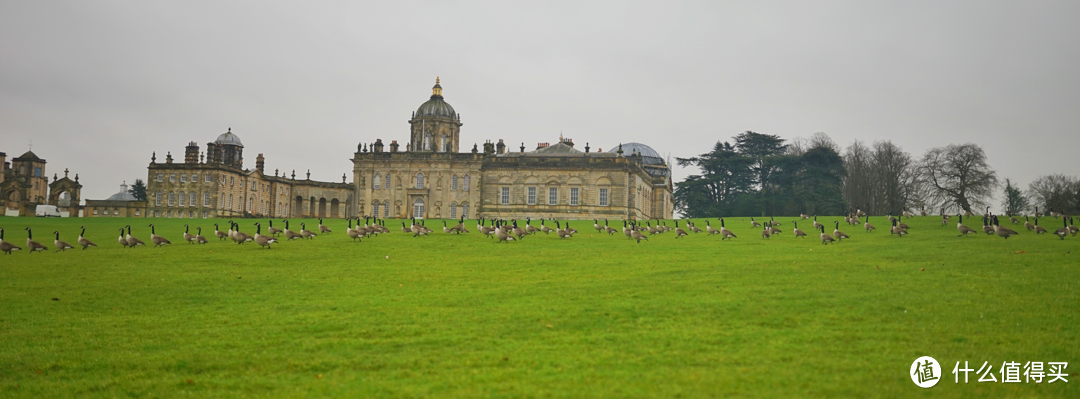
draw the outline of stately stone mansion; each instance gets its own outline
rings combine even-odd
[[[460,152],[461,116],[444,99],[438,79],[429,100],[416,109],[410,121],[410,141],[402,148],[395,139],[387,145],[381,139],[359,144],[353,158],[353,183],[322,182],[296,178],[295,171],[288,176],[276,172],[267,174],[263,154],[257,156],[254,169],[243,169],[243,142],[230,129],[207,144],[204,154],[194,141],[185,148],[183,162],[174,162],[170,152],[161,164],[154,153],[148,168],[146,210],[122,210],[119,201],[94,203],[101,206],[112,205],[105,215],[144,215],[150,217],[208,218],[217,217],[313,217],[336,218],[374,215],[383,218],[478,218],[638,219],[671,218],[673,213],[671,173],[667,165],[657,152],[645,145],[636,143],[620,144],[606,152],[576,149],[573,140],[560,137],[555,144],[540,143],[530,152],[522,144],[517,151],[508,150],[503,140],[484,142],[482,150],[475,143],[470,151]]]

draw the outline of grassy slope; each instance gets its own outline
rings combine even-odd
[[[158,232],[177,242],[173,247],[121,249],[114,234],[122,224],[133,223],[136,235],[149,243],[148,220],[0,218],[7,240],[23,246],[26,226],[34,226],[36,239],[52,247],[50,232],[59,228],[65,240],[74,243],[81,223],[102,247],[73,252],[0,256],[0,396],[33,397],[82,396],[195,396],[590,397],[748,397],[1077,396],[1080,383],[1028,384],[953,383],[951,371],[956,360],[1001,365],[1002,361],[1070,361],[1071,380],[1078,379],[1078,282],[1080,238],[1023,235],[1007,240],[982,235],[957,239],[953,226],[941,227],[936,217],[910,219],[913,234],[903,239],[844,226],[854,239],[824,248],[816,237],[795,240],[789,232],[765,242],[745,219],[728,219],[728,226],[741,237],[729,242],[702,234],[676,240],[671,232],[641,244],[591,232],[591,222],[574,222],[581,233],[569,241],[543,235],[501,245],[478,234],[413,238],[398,231],[359,243],[349,242],[339,221],[333,234],[310,241],[281,243],[270,250],[216,242],[203,246],[180,244],[183,219],[158,219]],[[944,381],[929,390],[918,389],[906,374],[912,361],[926,354],[943,362]],[[197,221],[210,236],[211,221]],[[1059,221],[1044,218],[1047,228]]]

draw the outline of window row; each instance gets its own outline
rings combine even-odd
[[[187,211],[175,211],[171,210],[162,212],[154,209],[153,213],[153,217],[162,217],[162,215],[167,218],[196,218],[197,213],[193,210]],[[209,211],[201,211],[201,218],[205,219],[209,217]]]
[[[525,203],[528,205],[538,205],[538,187],[526,187]],[[575,206],[581,205],[581,193],[579,187],[570,187],[569,192],[568,205]],[[609,188],[599,188],[596,206],[610,206],[610,201]],[[559,187],[548,187],[547,200],[546,205],[559,205]],[[510,187],[500,187],[499,201],[501,205],[509,205],[511,200],[510,195]]]
[[[469,191],[471,179],[468,174],[461,176],[459,187],[459,176],[455,174],[451,178],[451,191],[458,191],[460,186],[460,191]],[[392,189],[391,174],[382,175],[381,173],[377,173],[374,177],[372,186],[374,190],[388,189]],[[424,189],[426,185],[424,173],[420,172],[413,176],[413,187],[420,189]]]
[[[100,208],[100,214],[99,212],[99,208],[95,208],[92,212],[93,215],[102,215],[106,216],[111,214],[115,216],[120,216],[119,208],[112,208],[111,212],[108,208]],[[141,209],[135,209],[134,216],[141,216]]]
[[[188,206],[193,207],[197,206],[197,192],[192,192],[188,193],[182,192],[177,193],[173,192],[167,192],[167,206]],[[162,206],[163,198],[165,195],[161,192],[156,192],[154,195],[154,202],[155,206]],[[202,207],[210,207],[210,192],[204,192],[202,199]]]
[[[185,174],[179,174],[179,181],[182,183],[187,183],[189,182],[194,183],[198,183],[198,174],[190,174],[190,181],[189,179],[189,175]],[[169,174],[168,178],[170,183],[176,183],[178,174],[172,173],[174,174]],[[156,182],[164,182],[164,174],[158,173],[156,176]],[[204,174],[204,182],[209,183],[213,180],[210,174]]]

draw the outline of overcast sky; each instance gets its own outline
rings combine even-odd
[[[1026,185],[1041,174],[1077,174],[1080,141],[1080,1],[957,1],[627,2],[413,2],[29,1],[0,2],[0,149],[11,159],[25,152],[33,139],[33,152],[48,160],[48,175],[68,169],[80,175],[84,199],[103,199],[117,191],[122,180],[145,179],[152,151],[162,163],[167,151],[180,163],[189,140],[204,145],[231,126],[245,144],[245,167],[253,168],[257,153],[265,153],[268,171],[311,170],[313,179],[340,181],[358,142],[408,140],[408,118],[430,95],[435,76],[441,76],[445,99],[462,115],[462,151],[488,139],[503,139],[515,150],[523,141],[530,150],[539,142],[555,142],[560,134],[604,151],[621,142],[642,141],[666,156],[687,157],[707,151],[715,142],[748,130],[794,138],[824,131],[844,148],[854,140],[891,140],[918,158],[927,148],[971,141],[982,145],[999,175]],[[697,171],[674,168],[676,182]]]

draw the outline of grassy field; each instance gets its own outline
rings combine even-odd
[[[730,241],[700,234],[678,239],[666,232],[638,245],[622,236],[597,235],[588,220],[572,224],[581,232],[570,240],[542,234],[502,245],[477,233],[414,238],[400,232],[400,220],[386,221],[393,232],[355,244],[344,235],[345,222],[334,220],[334,232],[309,241],[280,243],[269,250],[213,240],[203,247],[180,242],[184,223],[202,226],[209,237],[214,229],[210,220],[156,219],[157,232],[175,242],[171,247],[123,249],[115,242],[119,227],[131,223],[135,234],[149,243],[149,219],[49,219],[0,217],[6,240],[25,247],[25,226],[33,227],[34,237],[51,248],[54,229],[74,244],[80,224],[100,247],[62,253],[0,255],[0,397],[25,397],[451,397],[1080,397],[1080,236],[1064,239],[1025,232],[1009,240],[980,234],[958,239],[954,224],[942,228],[937,217],[913,218],[910,237],[889,236],[884,217],[873,218],[878,232],[840,225],[853,239],[824,247],[814,233],[807,239],[792,238],[790,217],[782,217],[784,234],[764,241],[746,218],[729,218],[726,225],[740,237]],[[978,368],[988,360],[997,376],[1003,361],[1069,362],[1069,383],[980,383],[973,372],[969,384],[954,384],[951,371],[957,360]],[[942,382],[930,389],[918,388],[907,374],[912,361],[925,354],[942,362]],[[1061,220],[1046,218],[1040,223],[1053,232]],[[253,220],[241,220],[244,231],[254,233]],[[977,229],[979,220],[964,220]],[[809,220],[799,226],[810,232]]]

